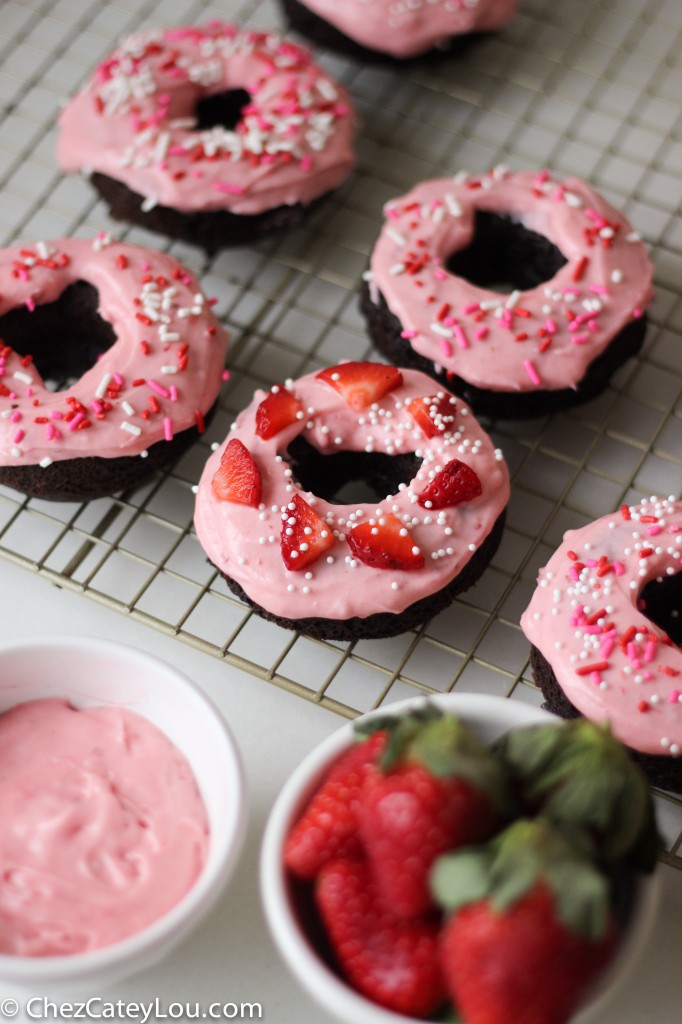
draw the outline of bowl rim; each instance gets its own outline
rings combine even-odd
[[[40,957],[0,954],[0,977],[18,983],[79,981],[83,978],[111,972],[132,973],[136,961],[144,968],[148,957],[159,958],[186,935],[213,905],[222,892],[236,865],[243,846],[247,823],[247,794],[242,758],[232,731],[217,706],[186,674],[162,658],[133,645],[106,638],[76,634],[48,636],[0,642],[0,660],[6,655],[39,655],[51,650],[72,651],[85,657],[96,654],[125,659],[165,675],[198,707],[217,740],[223,745],[225,764],[234,791],[232,804],[224,810],[228,818],[220,845],[216,846],[214,830],[209,830],[209,851],[202,871],[188,892],[160,918],[136,933],[104,947],[79,953]],[[181,743],[175,745],[187,757]],[[144,711],[133,710],[145,717]]]
[[[512,698],[476,693],[439,693],[409,698],[381,707],[344,724],[307,754],[285,783],[274,804],[262,840],[260,862],[260,896],[269,930],[282,957],[299,982],[316,1001],[339,1020],[361,1024],[416,1024],[416,1019],[388,1010],[368,1000],[337,975],[317,954],[298,925],[289,899],[287,876],[281,855],[284,841],[294,821],[318,784],[326,767],[348,747],[358,722],[387,715],[400,714],[426,704],[434,704],[469,719],[482,716],[501,725],[500,735],[510,728],[544,722],[561,723],[562,719],[543,709]],[[654,921],[660,889],[656,875],[642,877],[640,896],[627,933],[612,964],[607,968],[572,1019],[572,1024],[594,1024],[632,965],[637,960]]]

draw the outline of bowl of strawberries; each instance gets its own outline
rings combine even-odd
[[[655,866],[660,845],[651,795],[644,776],[607,729],[580,718],[568,722],[519,701],[472,694],[446,694],[400,702],[347,724],[312,751],[287,781],[270,814],[261,852],[261,895],[270,930],[284,960],[307,991],[336,1018],[354,1024],[406,1024],[417,1020],[458,1021],[462,1024],[558,1024],[593,1021],[644,946],[656,908]]]

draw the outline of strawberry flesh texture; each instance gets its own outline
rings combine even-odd
[[[364,782],[376,769],[376,763],[385,745],[386,737],[382,730],[344,752],[331,767],[300,818],[285,840],[284,861],[286,867],[297,876],[304,879],[314,879],[325,864],[334,859],[357,855],[361,853],[357,819],[359,795]]]
[[[361,838],[380,892],[385,902],[398,917],[407,918],[422,915],[434,907],[429,888],[429,871],[437,856],[462,846],[482,842],[491,836],[498,821],[488,798],[482,790],[461,778],[438,778],[417,762],[402,764],[386,774],[378,773],[367,781],[361,797],[359,816]]]
[[[415,546],[409,533],[402,535],[403,523],[390,512],[378,520],[369,520],[353,528],[346,536],[349,547],[354,557],[373,568],[411,571],[424,568],[424,557],[420,550],[414,550]]]
[[[315,561],[336,542],[331,527],[311,507],[300,495],[295,495],[292,503],[295,508],[287,510],[287,516],[283,521],[281,535],[281,554],[286,567],[292,571],[300,571]]]
[[[451,997],[467,1024],[566,1024],[589,986],[611,957],[615,943],[615,930],[611,928],[604,939],[593,943],[567,929],[557,917],[551,892],[543,882],[539,882],[505,912],[498,912],[485,900],[471,904],[456,912],[445,925],[441,937],[441,962]]]
[[[249,451],[239,439],[233,438],[228,443],[222,455],[219,467],[211,481],[212,491],[218,500],[258,507],[261,501],[262,483],[259,471]]]
[[[340,968],[352,986],[363,995],[384,1007],[408,1017],[425,1018],[437,1011],[446,997],[438,956],[438,926],[435,919],[401,921],[382,903],[366,862],[358,859],[332,861],[320,873],[316,886],[316,902]]]
[[[454,397],[447,392],[425,398],[415,398],[408,404],[408,412],[422,432],[429,439],[445,433],[451,433],[454,428],[455,419],[456,401]]]
[[[482,494],[482,487],[479,477],[471,467],[456,458],[446,464],[434,478],[418,496],[417,501],[420,506],[435,509],[455,506],[472,500]]]
[[[351,361],[320,371],[316,376],[337,390],[352,409],[360,412],[379,400],[387,393],[402,384],[403,380],[402,374],[397,368],[377,363]]]
[[[260,438],[265,440],[269,439],[296,421],[304,410],[301,402],[289,391],[280,385],[277,390],[272,390],[259,405],[256,411],[256,433]]]

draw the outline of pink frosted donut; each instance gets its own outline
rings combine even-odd
[[[65,239],[0,250],[0,482],[32,495],[48,498],[81,500],[131,486],[159,466],[168,464],[204,427],[204,419],[218,397],[228,340],[193,275],[166,254],[112,241],[100,234],[95,240]]]
[[[196,493],[195,528],[204,550],[235,592],[267,618],[315,636],[342,640],[393,635],[424,622],[479,577],[497,546],[509,493],[509,476],[502,456],[464,404],[419,372],[350,361],[255,395],[252,403],[239,416],[227,438],[207,462]],[[376,500],[343,501],[343,484],[362,479]]]
[[[284,0],[283,6],[292,26],[319,42],[342,49],[343,39],[356,43],[367,50],[402,59],[417,56],[437,47],[445,47],[453,38],[472,33],[491,31],[503,27],[516,13],[519,0],[344,0]],[[341,33],[341,39],[322,33],[319,29],[326,24]]]
[[[577,179],[556,180],[547,172],[510,172],[500,168],[480,176],[459,174],[452,178],[424,182],[385,207],[385,223],[373,251],[363,305],[375,344],[396,363],[415,365],[444,380],[477,410],[504,415],[538,415],[591,397],[605,386],[613,370],[642,344],[645,328],[644,312],[652,297],[652,266],[642,242],[625,218],[585,183]]]
[[[598,722],[609,721],[615,736],[630,748],[657,761],[654,781],[673,789],[682,784],[682,653],[679,646],[682,634],[680,591],[682,559],[682,502],[670,499],[652,498],[599,519],[582,528],[567,532],[561,545],[539,575],[538,586],[520,623],[534,650],[533,671],[553,710],[566,714],[577,711]],[[660,772],[663,758],[665,775]]]
[[[244,239],[246,230],[261,232],[281,224],[346,179],[354,164],[352,148],[355,118],[347,93],[313,62],[308,52],[272,34],[241,29],[217,20],[204,26],[149,30],[126,39],[97,69],[83,90],[68,103],[60,116],[57,160],[63,171],[92,173],[94,183],[111,205],[113,214],[212,248]]]

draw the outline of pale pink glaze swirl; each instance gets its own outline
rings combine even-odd
[[[682,752],[682,651],[668,642],[662,629],[646,618],[645,611],[637,609],[638,596],[648,581],[682,572],[682,502],[652,497],[566,534],[562,544],[539,574],[538,586],[520,622],[525,635],[551,665],[559,685],[576,708],[594,721],[609,721],[616,737],[632,748],[646,753],[677,756]]]
[[[131,245],[111,242],[105,234],[92,240],[65,239],[0,250],[0,316],[25,305],[30,311],[41,304],[54,302],[70,284],[85,280],[99,292],[99,315],[112,325],[118,339],[79,380],[65,390],[48,391],[34,363],[0,345],[0,466],[48,465],[52,462],[95,455],[108,458],[146,454],[148,447],[194,425],[202,430],[203,416],[216,400],[221,384],[228,337],[217,321],[194,276],[168,255]],[[55,338],[55,344],[69,346],[69,337]]]
[[[24,956],[66,955],[104,947],[138,932],[164,915],[188,892],[202,870],[208,850],[208,821],[196,782],[186,759],[153,724],[131,711],[110,707],[76,709],[61,699],[43,699],[18,705],[0,716],[0,946],[0,953]]]
[[[467,33],[489,31],[502,27],[515,15],[519,0],[344,0],[301,0],[304,5],[348,36],[365,47],[401,58],[411,57],[437,46],[444,45],[451,37]]]
[[[354,113],[347,93],[314,63],[307,51],[270,33],[238,29],[232,24],[216,21],[203,26],[150,30],[128,38],[101,64],[83,90],[70,101],[60,116],[57,160],[63,171],[98,171],[120,181],[144,197],[145,210],[159,204],[183,211],[228,209],[237,214],[255,214],[284,204],[307,203],[340,184],[353,168]],[[198,130],[195,111],[199,99],[237,88],[247,91],[252,99],[234,130],[219,126]]]
[[[267,441],[255,435],[255,411],[268,392],[257,390],[252,403],[241,413],[222,446],[210,457],[202,474],[196,498],[195,527],[202,546],[215,566],[237,581],[252,600],[275,615],[292,619],[315,617],[343,620],[356,616],[364,618],[378,612],[398,613],[427,595],[441,589],[458,574],[487,537],[510,497],[508,471],[502,456],[463,402],[457,400],[454,428],[446,434],[427,439],[406,410],[411,399],[437,395],[438,387],[424,374],[403,369],[403,383],[363,413],[355,412],[331,385],[311,374],[286,384],[303,405],[307,415]],[[344,450],[416,454],[424,460],[415,478],[396,493],[377,503],[334,504],[299,488],[281,455],[299,434],[322,453]],[[344,535],[358,522],[390,512],[402,519],[425,558],[425,568],[415,571],[375,569],[351,557]],[[331,525],[337,543],[305,572],[286,569],[279,546],[283,515],[297,492]],[[249,449],[264,483],[261,507],[253,508],[217,499],[210,485],[226,444],[236,437]],[[417,505],[417,497],[438,469],[456,457],[471,466],[481,480],[482,496],[457,506],[432,511]]]
[[[462,175],[420,183],[408,194],[387,204],[385,223],[371,257],[371,291],[376,300],[380,291],[392,313],[401,321],[403,333],[416,352],[476,387],[503,392],[526,392],[577,387],[589,366],[623,327],[642,314],[652,298],[652,266],[644,246],[626,219],[585,183],[573,177],[560,182],[545,172],[509,172],[500,168],[480,176]],[[509,215],[529,229],[548,238],[567,260],[551,280],[528,290],[503,294],[484,289],[444,270],[447,258],[470,244],[477,210]]]

